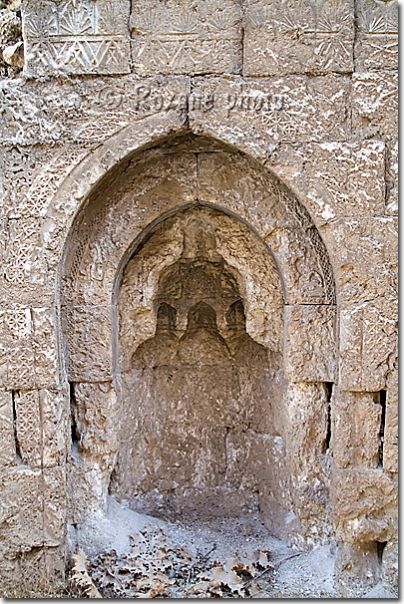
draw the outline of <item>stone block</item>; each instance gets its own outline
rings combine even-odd
[[[69,450],[70,432],[70,423],[69,396],[66,390],[44,389],[39,391],[39,400],[40,406],[43,450],[42,453],[43,467],[48,468],[61,465],[66,461]]]
[[[386,545],[383,551],[382,564],[383,582],[395,591],[398,590],[399,584],[399,553],[398,536],[393,536]]]
[[[39,393],[37,390],[26,392],[14,392],[14,403],[16,411],[16,432],[18,447],[18,453],[21,457],[22,463],[33,468],[42,466],[42,434],[40,410]]]
[[[226,78],[196,77],[193,81],[193,96],[212,100],[209,108],[190,107],[190,126],[195,133],[202,132],[218,137],[260,159],[267,159],[274,150],[277,143],[284,142],[300,143],[310,141],[321,141],[325,138],[336,141],[345,139],[350,128],[346,111],[350,90],[349,80],[345,76],[332,74],[315,78],[293,75],[278,78],[274,77],[254,79],[231,76]]]
[[[56,329],[56,313],[55,309],[45,308],[33,308],[31,312],[33,331],[33,341],[35,372],[35,384],[37,388],[51,387],[58,383],[58,349]]]
[[[281,143],[271,155],[266,163],[267,168],[271,169],[299,193],[299,197],[303,200],[316,225],[320,225],[340,217],[357,216],[379,216],[384,214],[386,181],[385,176],[385,165],[386,145],[380,140],[340,142],[309,143],[300,145],[286,145]],[[395,188],[391,189],[392,204]]]
[[[73,411],[79,448],[85,456],[98,462],[102,469],[108,472],[112,471],[112,465],[118,446],[118,438],[120,419],[120,408],[115,391],[110,382],[104,383],[82,383],[74,384],[74,400]]]
[[[351,467],[375,469],[379,466],[381,459],[381,448],[382,444],[380,436],[382,425],[382,406],[375,399],[374,394],[345,392],[338,390],[333,398],[332,409],[332,440],[331,445],[333,458],[336,465],[341,468]]]
[[[393,404],[386,404],[386,411],[384,433],[383,460],[383,466],[386,471],[390,473],[398,473],[398,406]]]
[[[55,319],[55,309],[43,308],[25,308],[14,304],[14,308],[6,309],[0,309],[0,332],[1,336],[0,353],[0,380],[4,387],[17,390],[26,390],[55,385],[58,381],[57,350]]]
[[[353,0],[343,0],[337,3],[331,0],[319,1],[303,4],[294,0],[247,0],[244,7],[245,13],[244,54],[243,73],[248,76],[277,75],[302,73],[349,72],[353,70],[354,10]]]
[[[4,392],[0,391],[0,467],[16,465],[16,455],[14,433],[14,420],[13,413],[12,396],[11,392]]]
[[[334,306],[320,305],[297,305],[285,307],[285,376],[293,382],[333,382],[335,378],[336,349],[335,336],[335,326],[336,312]]]
[[[225,0],[219,3],[214,0],[196,3],[190,0],[180,3],[176,0],[170,0],[163,3],[158,0],[135,0],[132,6],[132,13],[130,22],[132,33],[132,51],[133,71],[142,74],[160,73],[164,74],[177,73],[193,74],[204,73],[237,73],[242,69],[242,29],[240,4],[235,0]]]
[[[22,552],[41,547],[43,540],[43,511],[42,488],[42,471],[38,469],[32,470],[26,467],[21,466],[17,468],[3,470],[0,474],[0,488],[2,503],[0,510],[0,539],[3,544],[3,550],[15,553]]]
[[[32,343],[32,322],[30,309],[24,308],[14,308],[12,309],[0,309],[0,376],[2,386],[8,389],[29,389],[35,387],[34,360],[34,353]]]
[[[318,228],[326,245],[334,271],[339,299],[340,308],[344,310],[348,308],[352,309],[354,304],[365,303],[373,303],[375,307],[386,309],[388,315],[394,312],[397,295],[397,248],[398,234],[396,217],[355,217],[335,220]],[[383,299],[380,298],[380,292],[383,292]]]
[[[375,392],[385,388],[387,375],[391,370],[397,356],[397,309],[391,306],[383,309],[378,308],[373,304],[356,305],[350,310],[340,310],[340,361],[339,370],[341,387],[346,390]]]
[[[365,72],[379,70],[398,69],[398,4],[397,0],[378,2],[374,0],[359,0],[356,4],[356,31],[354,51],[355,72]]]
[[[65,80],[58,85],[58,94],[55,94],[54,80],[35,81],[7,80],[0,83],[3,115],[0,124],[0,136],[4,145],[42,145],[60,143],[65,147],[62,155],[54,148],[55,155],[50,172],[41,182],[36,181],[36,188],[46,189],[56,177],[52,172],[59,169],[55,164],[59,164],[64,171],[89,152],[88,146],[92,143],[96,145],[129,126],[136,131],[138,142],[134,142],[131,150],[166,133],[168,120],[171,130],[181,127],[187,119],[187,110],[190,91],[189,78],[183,76],[144,78],[130,75],[112,79],[99,77],[82,80]],[[96,171],[96,180],[100,177],[100,168],[92,157],[88,165],[89,177]],[[114,141],[110,146],[112,166],[117,160],[112,160],[120,150]],[[85,183],[77,183],[79,191],[68,191],[76,197],[89,182],[87,178]],[[152,127],[143,120],[148,115],[151,119]],[[50,201],[41,197],[40,207]],[[63,212],[69,209],[65,198]],[[136,122],[141,122],[141,128],[136,128]],[[101,174],[105,175],[105,164],[101,170]],[[123,136],[127,148],[128,139]],[[74,143],[71,148],[67,143]]]
[[[287,213],[280,199],[280,186],[270,175],[266,176],[262,169],[258,169],[248,158],[239,154],[229,153],[222,151],[215,151],[198,154],[198,197],[203,201],[227,207],[246,220],[263,236],[269,235],[276,228],[297,227],[298,223],[291,214]]]
[[[372,541],[379,540],[385,542],[394,530],[386,515],[386,509],[392,506],[396,507],[398,499],[398,485],[393,481],[380,469],[337,469],[335,465],[332,472],[331,490],[332,488],[334,524],[337,538],[347,542]]]
[[[393,71],[383,71],[379,72],[354,73],[352,77],[352,126],[357,135],[362,138],[380,138],[386,142],[396,142],[398,134],[398,74]]]
[[[62,315],[64,331],[67,343],[68,371],[69,381],[86,381],[101,382],[111,380],[112,365],[111,320],[111,308],[107,306],[83,306],[79,307],[67,307]]]
[[[54,547],[63,544],[66,536],[66,517],[67,513],[66,506],[66,468],[58,467],[44,469],[43,474],[43,494],[44,508],[43,512],[44,534],[44,545]]]
[[[329,498],[329,471],[330,461],[327,438],[329,406],[329,398],[330,394],[326,385],[321,383],[291,383],[288,388],[286,396],[287,420],[288,428],[286,438],[287,472],[289,476],[288,486],[293,504],[292,508],[299,520],[301,526],[300,533],[304,532],[307,544],[327,543],[330,535]]]
[[[73,2],[66,0],[59,2],[51,0],[41,0],[38,6],[37,0],[29,0],[23,3],[23,13],[25,52],[25,74],[32,77],[62,73],[85,75],[94,74],[121,74],[130,72],[130,47],[128,25],[130,10],[130,0],[120,0],[116,2],[102,0],[95,3],[90,0],[80,0]]]

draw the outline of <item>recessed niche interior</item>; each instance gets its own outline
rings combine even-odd
[[[266,246],[248,227],[234,217],[206,206],[197,204],[178,213],[159,224],[138,247],[124,270],[118,304],[118,351],[123,417],[117,461],[109,490],[119,501],[126,500],[132,509],[164,517],[177,517],[186,513],[200,517],[236,516],[259,511],[263,498],[268,502],[279,497],[279,482],[282,471],[282,412],[284,389],[281,368],[283,328],[282,285],[273,260]],[[146,338],[145,325],[150,329],[150,335]]]

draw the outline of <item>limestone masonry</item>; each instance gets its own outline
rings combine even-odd
[[[108,495],[136,511],[164,518],[258,515],[273,535],[304,550],[331,542],[336,550],[336,585],[342,598],[380,582],[396,594],[398,574],[397,212],[397,11],[397,0],[22,0],[0,0],[0,595],[20,595],[63,587],[69,563],[89,525],[106,513]]]

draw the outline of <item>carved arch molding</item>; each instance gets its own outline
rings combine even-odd
[[[105,506],[107,492],[138,510],[160,515],[197,514],[239,515],[257,511],[276,535],[319,541],[329,534],[328,418],[331,383],[335,380],[335,288],[332,270],[323,242],[306,209],[278,179],[246,156],[212,139],[183,134],[127,158],[114,167],[94,189],[75,221],[67,242],[60,272],[60,303],[63,354],[72,395],[73,439],[72,471],[75,523],[85,522],[89,510]]]

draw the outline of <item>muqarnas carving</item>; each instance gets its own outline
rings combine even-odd
[[[164,516],[178,516],[185,513],[200,516],[239,515],[250,510],[258,510],[263,490],[268,488],[263,479],[271,470],[271,444],[275,447],[277,434],[271,417],[282,396],[282,388],[274,389],[271,378],[279,367],[279,355],[255,341],[246,331],[246,320],[239,282],[242,276],[217,252],[214,229],[205,221],[209,216],[209,211],[190,210],[191,218],[183,232],[183,251],[178,260],[161,271],[154,300],[156,319],[155,335],[142,343],[133,351],[128,368],[122,374],[122,402],[124,411],[117,465],[112,478],[111,491],[120,500],[127,499],[134,509]],[[120,313],[125,314],[125,309],[121,304]],[[130,278],[127,270],[124,280]]]

